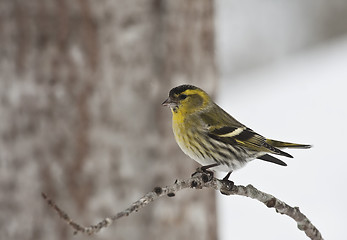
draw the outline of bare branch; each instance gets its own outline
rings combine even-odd
[[[301,213],[298,207],[292,207],[284,202],[269,194],[262,192],[251,185],[241,186],[234,185],[231,181],[220,180],[204,173],[197,172],[191,178],[184,180],[177,180],[173,185],[164,187],[156,187],[150,192],[145,195],[135,202],[128,208],[111,217],[107,217],[97,224],[88,226],[89,227],[82,226],[75,222],[49,198],[42,192],[42,196],[47,202],[58,214],[64,220],[75,230],[75,233],[79,232],[86,233],[90,235],[96,233],[102,229],[107,227],[117,220],[134,212],[144,207],[155,200],[163,196],[173,197],[179,191],[183,189],[190,188],[200,189],[205,188],[212,188],[226,195],[237,195],[249,197],[257,200],[263,203],[270,208],[275,208],[278,213],[284,214],[290,217],[296,221],[299,229],[305,232],[305,233],[310,239],[319,240],[323,239],[319,231],[302,212]]]

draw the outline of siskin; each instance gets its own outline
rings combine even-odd
[[[282,148],[310,148],[310,145],[291,143],[268,139],[260,135],[236,120],[211,100],[208,94],[200,88],[190,85],[181,85],[170,90],[169,96],[162,104],[165,106],[169,106],[172,112],[172,124],[175,140],[184,153],[202,165],[204,169],[211,168],[218,171],[228,172],[227,176],[223,179],[228,179],[232,171],[236,170],[244,166],[248,162],[254,159],[259,159],[281,165],[286,167],[286,163],[269,154],[273,154],[293,158],[291,155],[279,149]]]

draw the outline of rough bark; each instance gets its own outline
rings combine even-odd
[[[0,239],[68,239],[72,237],[72,230],[56,218],[43,202],[40,195],[41,191],[46,192],[66,208],[73,218],[82,219],[82,223],[88,225],[97,218],[102,218],[122,209],[151,189],[153,185],[166,185],[174,178],[181,178],[194,170],[195,164],[181,152],[174,142],[170,124],[170,112],[160,106],[170,88],[181,83],[197,84],[209,92],[213,92],[215,85],[213,6],[212,1],[164,1],[156,0],[124,1],[50,0],[12,1],[0,0],[0,120],[0,186],[1,192]],[[104,231],[96,239],[161,239],[164,234],[169,239],[216,239],[215,203],[213,190],[183,194],[173,200],[167,199],[158,203]],[[82,235],[73,239],[85,239]]]

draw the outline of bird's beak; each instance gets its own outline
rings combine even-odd
[[[177,103],[174,101],[173,101],[170,97],[166,99],[162,104],[163,106],[167,106],[171,108],[177,107]]]

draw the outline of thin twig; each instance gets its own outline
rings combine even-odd
[[[144,207],[155,200],[163,196],[175,196],[176,193],[182,189],[191,188],[199,189],[204,188],[212,188],[226,195],[237,195],[249,197],[257,200],[263,203],[270,208],[275,208],[278,213],[284,214],[290,217],[296,221],[299,229],[305,232],[305,233],[310,239],[319,240],[323,239],[319,231],[302,212],[301,213],[298,207],[292,207],[284,202],[269,194],[262,192],[251,185],[243,186],[238,186],[229,181],[220,180],[204,173],[198,172],[188,179],[184,180],[177,180],[173,185],[165,187],[156,187],[150,192],[145,195],[135,202],[128,208],[111,217],[107,217],[97,224],[86,227],[75,222],[45,194],[42,192],[42,196],[46,201],[58,214],[65,221],[75,230],[75,233],[79,232],[86,233],[90,235],[96,233],[102,229],[107,227],[117,220],[134,212]]]

